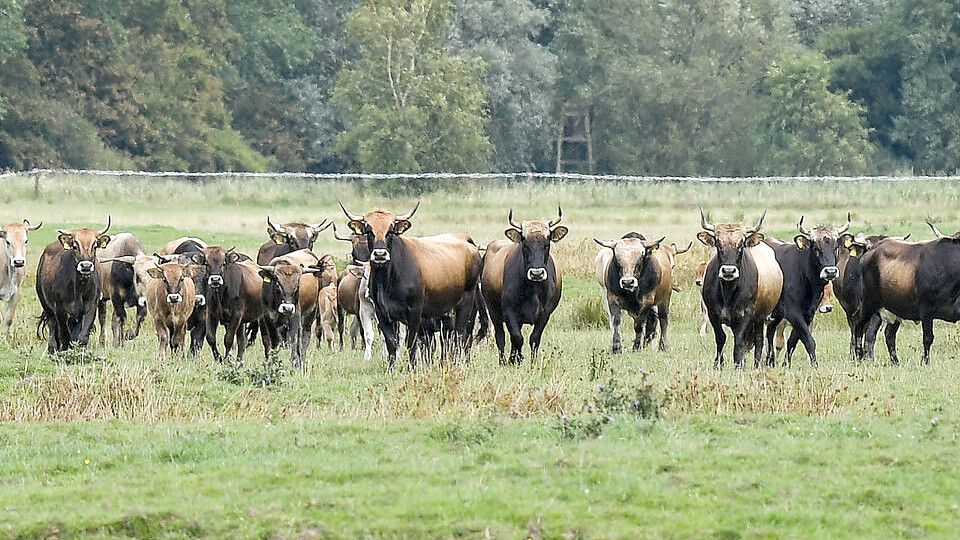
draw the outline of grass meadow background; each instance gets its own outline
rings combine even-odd
[[[252,254],[266,238],[266,215],[278,221],[334,219],[345,225],[337,200],[356,213],[379,207],[405,213],[417,198],[383,196],[375,183],[217,179],[205,181],[47,176],[37,197],[31,179],[6,180],[0,199],[3,219],[45,223],[31,238],[28,281],[13,335],[0,343],[0,537],[517,538],[668,538],[953,537],[960,523],[958,388],[960,335],[952,325],[937,323],[932,365],[921,368],[919,328],[907,323],[900,332],[901,367],[890,367],[881,343],[875,363],[859,364],[847,357],[848,331],[840,308],[816,321],[820,368],[811,369],[800,346],[791,367],[736,372],[730,363],[720,372],[712,368],[713,338],[697,336],[699,293],[693,282],[694,268],[709,255],[699,243],[678,261],[669,353],[648,350],[612,357],[599,288],[593,279],[594,237],[612,240],[633,229],[686,246],[699,229],[698,205],[715,221],[755,220],[767,209],[766,234],[789,240],[802,213],[808,222],[842,223],[852,211],[853,231],[932,237],[923,219],[930,218],[945,232],[960,229],[960,188],[942,181],[744,184],[543,182],[448,182],[435,194],[424,195],[410,234],[468,231],[481,244],[503,237],[509,207],[518,219],[553,217],[560,203],[571,234],[553,249],[565,273],[563,299],[545,335],[541,358],[516,368],[498,366],[492,339],[478,346],[469,364],[387,372],[378,339],[373,362],[364,362],[359,351],[311,348],[305,371],[284,373],[279,384],[260,387],[265,366],[260,341],[250,348],[240,375],[215,364],[206,348],[201,356],[155,361],[156,337],[149,319],[140,337],[121,349],[93,345],[88,353],[51,360],[34,334],[39,308],[33,286],[37,257],[59,228],[100,227],[111,214],[114,232],[135,232],[151,253],[173,238],[190,235]],[[326,231],[315,246],[345,265],[349,248]],[[653,404],[642,415],[632,412],[641,397]]]

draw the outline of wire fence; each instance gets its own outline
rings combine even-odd
[[[58,169],[38,168],[26,171],[13,171],[0,173],[0,180],[17,178],[32,177],[38,182],[44,175],[60,175],[118,177],[186,178],[194,179],[205,178],[273,179],[332,180],[476,180],[544,180],[567,181],[628,182],[720,183],[825,182],[866,182],[939,181],[960,181],[960,175],[924,176],[765,176],[739,177],[689,176],[598,175],[594,174],[535,172],[500,173],[496,172],[448,173],[322,173],[288,172],[259,173],[251,172],[206,172]]]

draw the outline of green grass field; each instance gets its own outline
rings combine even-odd
[[[483,244],[503,236],[509,206],[520,220],[552,216],[560,203],[571,234],[554,249],[566,276],[563,300],[546,332],[541,358],[518,367],[499,367],[492,342],[479,346],[469,364],[387,372],[379,341],[371,364],[357,351],[310,350],[305,371],[284,373],[278,385],[258,386],[271,372],[258,341],[239,372],[216,365],[207,351],[199,358],[155,360],[156,337],[149,323],[139,338],[121,349],[97,347],[52,361],[35,335],[38,308],[32,274],[13,334],[0,351],[0,537],[521,538],[806,538],[955,537],[960,523],[960,391],[960,332],[939,322],[931,366],[921,368],[919,329],[906,324],[900,334],[901,367],[889,367],[881,345],[874,364],[860,365],[847,357],[848,332],[840,308],[815,323],[821,366],[808,367],[801,347],[791,367],[763,370],[712,369],[713,338],[697,336],[698,295],[692,271],[708,254],[701,245],[679,257],[669,353],[648,350],[612,357],[598,285],[593,281],[594,237],[610,239],[634,229],[686,245],[699,229],[699,204],[716,220],[755,220],[768,208],[767,234],[792,239],[797,218],[841,224],[851,210],[854,230],[930,238],[924,219],[931,218],[945,232],[960,229],[960,188],[947,182],[740,184],[489,184],[461,182],[424,197],[410,234],[466,231]],[[266,214],[277,220],[343,220],[337,199],[357,213],[378,206],[406,212],[415,198],[384,198],[372,184],[245,180],[204,182],[47,176],[37,199],[30,179],[7,181],[2,198],[3,219],[46,222],[31,238],[30,270],[58,227],[100,226],[111,213],[115,232],[133,231],[151,251],[177,236],[192,235],[251,253],[265,240]],[[315,247],[345,262],[348,247],[325,232]]]

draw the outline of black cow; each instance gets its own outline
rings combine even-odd
[[[767,364],[773,366],[776,361],[776,350],[773,343],[777,329],[781,321],[786,319],[791,326],[791,332],[787,341],[786,360],[788,365],[799,340],[803,342],[811,365],[817,365],[816,344],[810,328],[824,294],[824,289],[827,284],[839,277],[838,258],[838,239],[849,229],[851,216],[848,212],[847,223],[840,227],[818,225],[811,230],[803,228],[803,215],[797,225],[800,234],[796,235],[793,243],[784,243],[767,238],[764,242],[772,248],[783,273],[783,285],[780,301],[771,315],[767,328]]]
[[[549,222],[540,220],[515,223],[512,219],[512,209],[508,217],[510,227],[504,232],[508,239],[489,243],[483,258],[481,289],[493,328],[501,363],[505,360],[505,324],[511,338],[510,363],[519,364],[522,360],[523,334],[522,325],[533,325],[530,338],[531,357],[535,358],[546,326],[559,303],[562,291],[562,273],[550,252],[550,244],[562,240],[568,232],[567,227],[558,224],[562,218],[562,212],[558,207],[558,218]]]
[[[102,294],[102,277],[96,254],[97,250],[106,247],[111,238],[106,234],[110,227],[111,221],[109,217],[106,227],[100,231],[85,228],[73,231],[58,230],[59,235],[56,241],[47,246],[40,258],[36,282],[37,292],[42,309],[41,324],[46,324],[49,334],[47,350],[49,354],[65,351],[74,345],[85,348],[88,343],[90,332],[97,315],[99,301]]]

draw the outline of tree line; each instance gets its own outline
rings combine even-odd
[[[211,171],[231,170],[404,172],[553,170],[561,103],[583,103],[591,111],[596,172],[653,175],[773,175],[953,173],[960,169],[960,0],[0,0],[0,169],[59,167]]]

